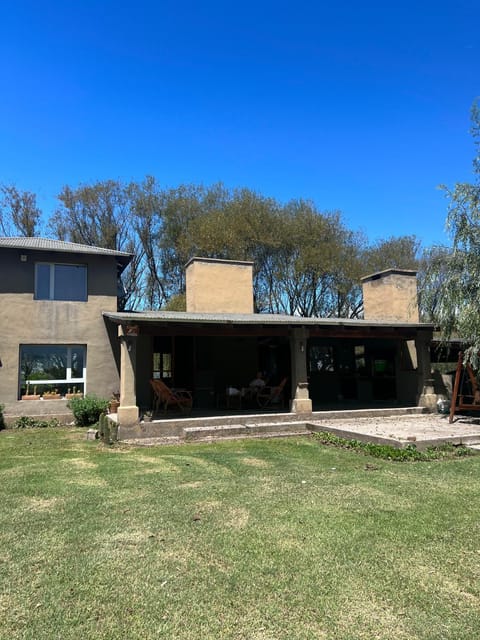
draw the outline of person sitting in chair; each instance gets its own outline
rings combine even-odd
[[[254,379],[250,382],[248,387],[243,390],[244,397],[247,402],[247,404],[251,404],[255,403],[257,395],[260,389],[262,389],[266,384],[261,371],[258,371]]]
[[[265,380],[263,379],[263,375],[261,371],[257,372],[256,377],[250,382],[249,387],[251,391],[256,393],[259,389],[265,386]]]

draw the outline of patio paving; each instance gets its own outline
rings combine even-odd
[[[405,446],[409,444],[414,444],[419,448],[438,445],[447,442],[457,445],[463,444],[470,445],[480,444],[480,419],[463,416],[455,416],[454,422],[450,424],[447,415],[435,413],[424,413],[418,415],[412,414],[389,416],[351,417],[330,419],[326,418],[310,420],[309,425],[316,431],[326,430],[345,438],[350,438],[396,446]]]
[[[178,443],[189,441],[213,441],[226,438],[263,437],[282,437],[304,435],[317,431],[328,431],[346,439],[355,439],[402,447],[413,444],[420,449],[449,442],[455,445],[463,444],[470,446],[480,445],[480,419],[456,415],[453,424],[448,423],[448,415],[424,413],[421,408],[406,408],[393,410],[356,410],[324,412],[315,412],[310,416],[301,417],[286,413],[267,416],[258,415],[238,416],[219,416],[208,418],[193,418],[181,420],[160,420],[148,425],[141,426],[143,433],[138,432],[127,435],[123,438],[127,443],[147,445]]]

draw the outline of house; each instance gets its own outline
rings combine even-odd
[[[304,416],[329,407],[414,406],[419,404],[433,407],[436,399],[431,385],[429,348],[433,327],[419,322],[415,271],[392,269],[363,278],[365,319],[356,320],[261,314],[253,313],[253,263],[193,257],[186,266],[186,311],[117,311],[117,279],[132,257],[126,253],[49,240],[26,238],[1,238],[0,243],[0,266],[2,277],[0,287],[0,315],[2,330],[0,381],[0,402],[15,403],[23,408],[29,403],[21,397],[53,386],[62,395],[74,389],[109,397],[114,389],[120,389],[119,423],[124,438],[134,431],[142,411],[152,406],[150,378],[162,379],[169,385],[192,390],[195,408],[207,415],[220,409],[231,408],[226,389],[246,387],[257,371],[263,371],[272,385],[287,380],[278,410]]]
[[[25,396],[47,397],[46,392],[56,392],[63,397],[68,393],[91,393],[108,397],[119,389],[118,356],[119,351],[116,337],[112,340],[101,312],[116,312],[119,276],[130,261],[131,255],[123,252],[40,238],[4,238],[0,239],[0,316],[1,337],[0,346],[0,402],[18,415],[43,413],[49,410],[57,414],[61,408],[60,404],[46,406],[43,400],[25,402]]]
[[[104,312],[106,320],[117,327],[121,343],[121,404],[119,418],[124,437],[135,432],[128,428],[138,420],[139,408],[151,406],[149,377],[163,378],[168,384],[193,390],[195,407],[205,410],[227,406],[226,389],[245,387],[257,371],[263,371],[274,384],[287,377],[283,410],[299,415],[309,415],[312,411],[330,407],[415,406],[419,404],[433,408],[436,399],[430,377],[430,344],[433,326],[418,322],[416,273],[412,271],[392,269],[365,277],[363,281],[365,319],[311,318],[253,313],[252,263],[201,258],[192,258],[186,266],[186,311]]]

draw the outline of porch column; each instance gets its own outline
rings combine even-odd
[[[118,409],[118,421],[120,425],[132,425],[139,421],[139,409],[136,403],[136,335],[129,335],[128,329],[123,325],[119,325],[118,330],[120,345],[121,358],[120,363],[120,405]]]
[[[430,348],[431,334],[424,335],[420,333],[415,340],[415,344],[417,353],[418,379],[418,405],[425,407],[432,411],[436,411],[436,404],[438,398],[434,388],[434,382],[431,371]]]
[[[307,332],[304,328],[293,328],[290,341],[291,351],[292,387],[294,391],[294,397],[291,404],[291,412],[299,414],[310,414],[312,411],[312,403],[309,397],[307,374],[306,358]]]

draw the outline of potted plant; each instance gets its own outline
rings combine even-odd
[[[30,394],[30,384],[28,380],[26,383],[26,393],[20,397],[23,400],[39,400],[40,398],[40,394],[37,394],[36,386],[33,387],[33,394]]]
[[[58,393],[58,389],[54,389],[56,390],[48,390],[43,393],[43,399],[46,400],[57,400],[62,398],[60,397],[62,397],[60,393]]]
[[[83,398],[83,393],[77,390],[76,386],[74,386],[72,391],[70,387],[65,395],[65,398],[68,400],[74,398]]]
[[[114,413],[116,414],[120,405],[120,396],[119,392],[113,392],[111,398],[109,402],[109,413]]]

